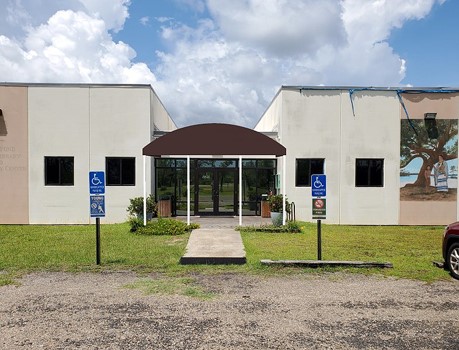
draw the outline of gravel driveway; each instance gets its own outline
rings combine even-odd
[[[233,274],[209,275],[195,275],[193,283],[214,294],[213,298],[207,300],[181,295],[144,294],[139,289],[127,289],[126,285],[142,278],[131,272],[108,272],[95,274],[41,273],[28,275],[22,279],[20,286],[0,287],[0,349],[455,349],[459,348],[459,281],[430,284],[406,280],[338,273],[323,275],[300,275],[280,277],[264,277]],[[152,279],[167,278],[150,275]]]

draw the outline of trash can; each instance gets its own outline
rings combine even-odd
[[[161,217],[171,217],[172,213],[171,197],[169,196],[161,196],[158,202],[158,215]]]
[[[269,204],[268,197],[267,193],[262,195],[261,204],[261,214],[262,218],[270,218],[271,216]]]

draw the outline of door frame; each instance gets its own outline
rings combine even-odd
[[[237,214],[237,208],[238,206],[237,201],[238,187],[235,185],[239,182],[237,168],[224,168],[211,167],[207,168],[196,168],[195,185],[195,211],[194,215],[199,216],[233,216]],[[231,212],[219,212],[219,196],[220,198],[219,184],[222,173],[231,173],[234,175],[233,194],[233,201],[232,201],[234,210]],[[213,208],[212,212],[201,212],[199,209],[199,184],[200,177],[202,173],[211,173],[212,193],[212,202]]]

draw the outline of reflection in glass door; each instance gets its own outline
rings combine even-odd
[[[234,215],[236,211],[236,188],[235,184],[236,178],[236,171],[233,169],[207,169],[198,171],[197,185],[197,194],[196,198],[197,202],[197,214],[202,215]]]
[[[198,188],[197,198],[198,204],[197,206],[198,210],[197,210],[199,214],[214,214],[214,172],[210,170],[208,171],[200,171],[198,174],[198,184],[197,188]]]
[[[224,214],[233,215],[235,212],[235,172],[230,170],[217,170],[216,173],[218,181],[218,191],[216,191],[218,196],[217,201],[218,199],[218,214]]]

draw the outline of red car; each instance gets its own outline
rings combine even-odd
[[[459,221],[451,224],[446,227],[443,236],[443,246],[442,250],[445,263],[444,264],[445,269],[449,270],[449,271],[453,278],[459,279]]]

